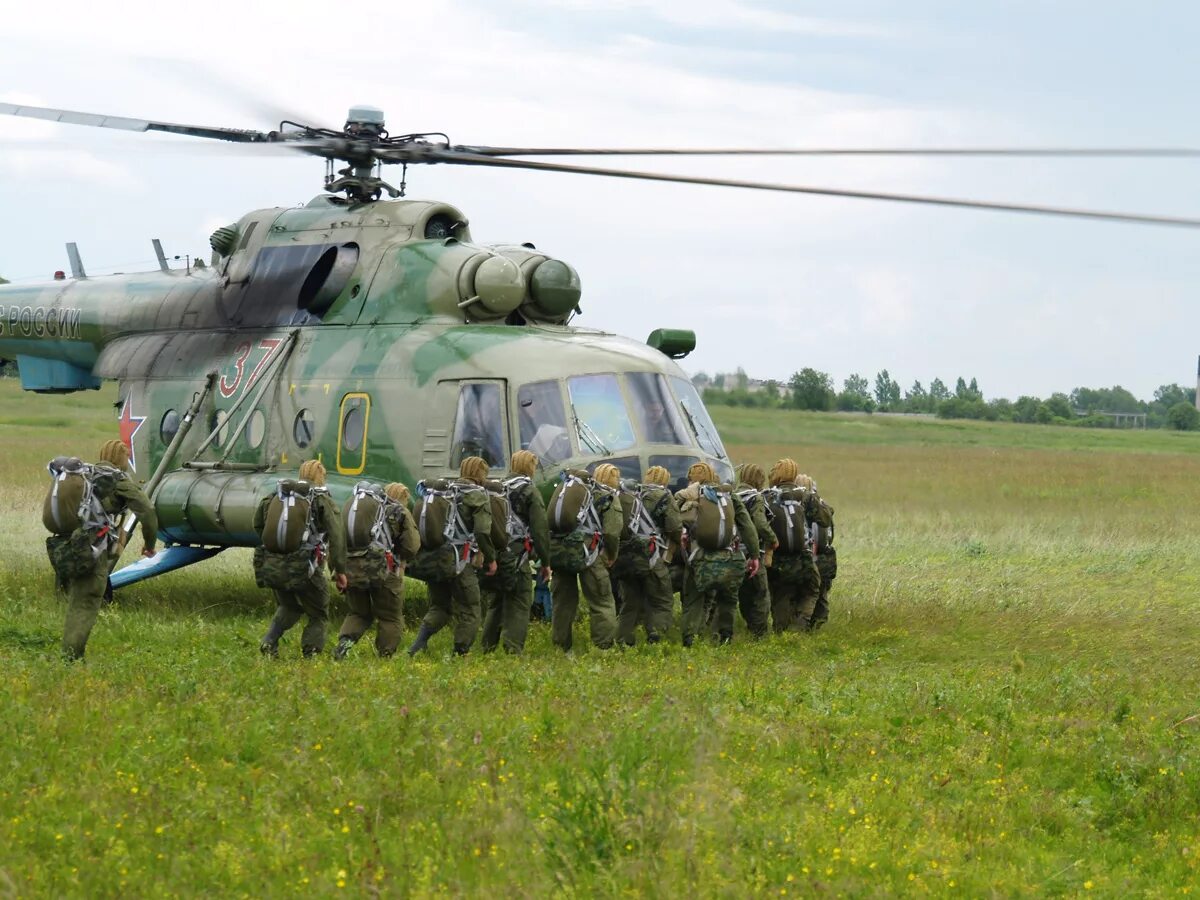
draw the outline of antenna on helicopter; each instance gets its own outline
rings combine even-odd
[[[161,272],[169,272],[169,267],[167,261],[161,242],[158,238],[153,238],[152,242]]]

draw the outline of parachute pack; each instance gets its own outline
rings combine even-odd
[[[114,523],[102,503],[115,493],[118,481],[126,476],[119,470],[103,464],[89,465],[76,458],[57,457],[47,465],[52,481],[43,505],[43,524],[52,535],[66,536],[79,529],[101,532],[101,537],[113,529]]]
[[[646,573],[662,558],[666,550],[666,545],[652,512],[646,505],[648,488],[635,482],[622,484],[621,493],[623,521],[622,541],[633,545],[645,555],[647,563]],[[665,491],[658,503],[664,503],[666,495]],[[641,561],[639,553],[638,569]]]
[[[771,514],[771,524],[779,543],[777,552],[789,554],[799,554],[810,550],[809,535],[805,510],[810,495],[802,488],[796,487],[771,488],[764,494]]]
[[[388,513],[398,504],[387,496],[382,487],[372,482],[362,481],[355,485],[351,498],[343,509],[343,518],[347,540],[347,548],[350,553],[359,554],[371,553],[377,560],[381,554],[386,571],[391,572],[397,568],[393,552],[394,538],[388,520]]]
[[[304,549],[314,549],[320,556],[324,543],[324,534],[317,531],[315,520],[316,495],[323,490],[305,481],[281,479],[266,508],[262,542],[267,552],[278,554],[292,554]]]
[[[600,489],[585,470],[565,470],[552,493],[547,511],[550,531],[557,540],[553,541],[551,567],[568,572],[580,572],[594,564],[601,552],[603,541],[599,503],[611,503],[613,498],[607,495],[599,502],[595,493]]]
[[[505,530],[505,543],[513,550],[520,548],[519,561],[518,565],[523,565],[531,556],[533,548],[530,527],[518,515],[513,500],[515,495],[527,489],[532,489],[532,481],[528,476],[516,475],[501,482],[506,503]],[[493,504],[493,523],[495,523],[495,504]]]
[[[417,498],[414,513],[423,551],[433,551],[445,547],[453,547],[455,551],[454,575],[460,574],[469,562],[475,550],[474,535],[467,527],[461,511],[461,498],[465,492],[484,489],[442,479],[421,482],[416,485]]]
[[[738,549],[740,537],[736,521],[736,515],[731,486],[726,485],[703,485],[700,489],[695,510],[695,518],[689,529],[689,536],[692,542],[705,551],[713,552]]]

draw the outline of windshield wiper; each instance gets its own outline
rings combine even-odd
[[[579,439],[594,453],[607,456],[611,453],[593,429],[581,420],[577,413],[573,401],[570,405],[572,417]]]
[[[715,456],[722,456],[718,449],[719,444],[704,425],[696,419],[688,407],[686,401],[681,401],[680,405],[692,429],[695,436],[705,450]],[[707,441],[708,446],[704,447]]]

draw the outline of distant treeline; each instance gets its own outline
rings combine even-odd
[[[929,414],[950,418],[1095,427],[1140,426],[1200,431],[1200,411],[1195,407],[1196,390],[1175,384],[1159,386],[1151,401],[1140,400],[1120,386],[1109,388],[1077,388],[1069,394],[1055,393],[1045,399],[1024,395],[1014,401],[1003,398],[986,399],[975,378],[957,378],[953,391],[939,378],[934,378],[927,387],[918,380],[905,392],[885,368],[876,375],[873,384],[857,373],[845,379],[839,392],[830,374],[806,367],[793,375],[788,383],[752,381],[744,371],[712,377],[700,372],[693,379],[708,404],[766,408],[789,408],[805,410]],[[1140,414],[1145,420],[1135,420],[1113,414]]]

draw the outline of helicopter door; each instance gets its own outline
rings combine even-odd
[[[508,418],[507,383],[504,379],[439,381],[426,423],[422,452],[422,464],[425,469],[436,470],[457,469],[465,457],[481,456],[492,469],[507,466],[509,445],[507,424]]]
[[[367,442],[371,402],[369,394],[354,391],[345,395],[341,402],[339,413],[338,440],[336,456],[336,467],[339,474],[348,475],[361,475],[366,467]]]

